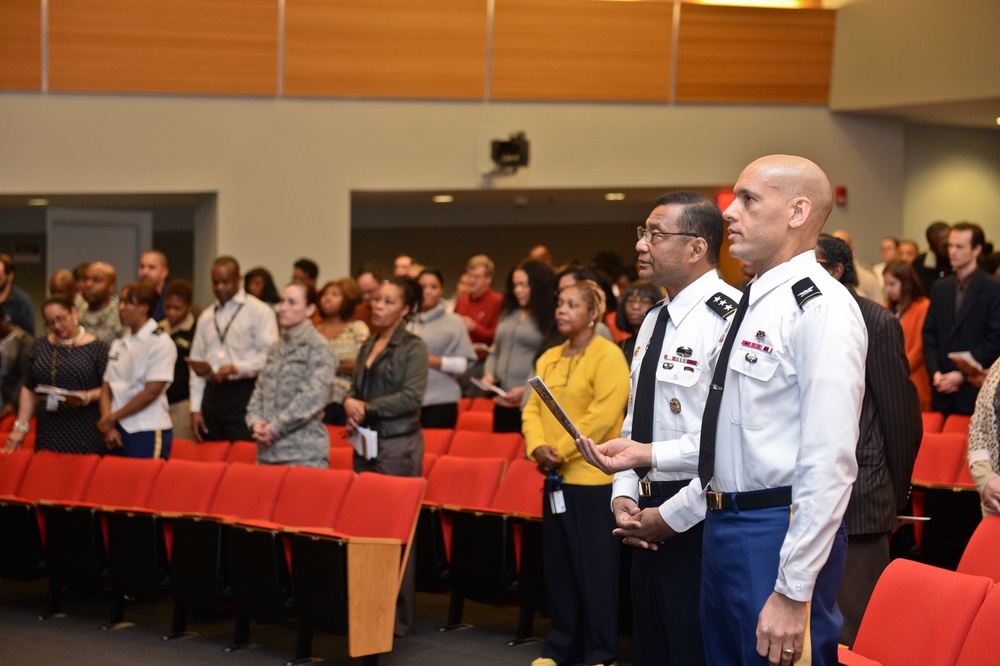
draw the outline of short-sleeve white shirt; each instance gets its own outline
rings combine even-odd
[[[170,429],[172,425],[165,389],[172,383],[177,351],[170,335],[158,327],[156,322],[150,318],[135,334],[127,332],[112,342],[104,377],[111,390],[112,400],[112,411],[117,411],[145,388],[147,382],[168,382],[161,394],[142,411],[119,420],[119,424],[128,433]]]

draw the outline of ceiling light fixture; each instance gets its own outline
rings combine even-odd
[[[27,205],[32,206],[47,206],[49,202],[47,198],[32,198],[27,200]]]
[[[626,198],[624,193],[618,192],[609,192],[604,195],[605,200],[610,202],[613,201],[622,201]]]
[[[432,199],[434,203],[450,203],[454,201],[454,197],[451,195],[444,194],[440,195],[435,195]]]

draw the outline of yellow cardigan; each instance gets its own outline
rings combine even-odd
[[[583,435],[591,438],[600,443],[619,436],[630,389],[629,368],[621,349],[603,337],[596,336],[582,353],[569,358],[561,355],[568,342],[548,350],[537,360],[535,371],[545,382],[558,402]],[[547,445],[556,448],[564,461],[560,468],[565,483],[591,486],[611,484],[612,477],[589,465],[576,449],[574,442],[533,391],[523,411],[522,420],[522,431],[525,438],[527,455],[531,458],[536,447]]]

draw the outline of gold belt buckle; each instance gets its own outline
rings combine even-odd
[[[641,497],[651,497],[651,482],[647,480],[639,480],[639,493]]]
[[[723,494],[721,492],[709,491],[707,493],[707,505],[709,510],[720,510],[723,508],[722,501]]]

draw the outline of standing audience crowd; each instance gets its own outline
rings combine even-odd
[[[910,476],[921,438],[921,411],[971,415],[968,460],[986,513],[1000,513],[1000,290],[1000,260],[976,223],[935,221],[927,227],[925,252],[913,240],[880,239],[878,263],[870,267],[856,257],[848,231],[820,234],[832,207],[831,187],[820,167],[802,158],[778,155],[756,160],[738,178],[734,202],[724,211],[703,195],[683,191],[659,198],[638,234],[634,266],[600,255],[588,266],[571,263],[554,269],[549,248],[536,246],[494,287],[496,267],[485,253],[470,257],[462,276],[449,276],[402,253],[388,270],[374,263],[320,286],[318,264],[300,258],[283,290],[264,266],[242,273],[237,258],[221,255],[210,267],[214,302],[199,311],[189,281],[171,278],[167,255],[153,249],[142,254],[134,281],[120,288],[115,268],[101,260],[53,273],[40,313],[46,330],[36,335],[34,305],[19,287],[12,257],[0,253],[0,410],[14,419],[5,450],[20,448],[34,423],[36,450],[167,458],[173,439],[255,441],[258,463],[328,467],[329,424],[377,442],[377,454],[356,446],[354,470],[410,477],[422,474],[423,428],[455,428],[462,397],[487,395],[494,400],[493,430],[523,433],[526,453],[544,477],[544,555],[552,628],[536,666],[617,661],[620,543],[632,547],[633,660],[637,664],[793,663],[807,654],[815,664],[836,663],[836,642],[852,643],[876,581],[889,562],[889,541],[907,501]],[[414,571],[411,557],[397,606],[396,634],[405,634],[414,621]],[[580,432],[571,436],[527,383],[539,375]],[[744,279],[737,288],[724,283],[716,269],[725,233]]]

